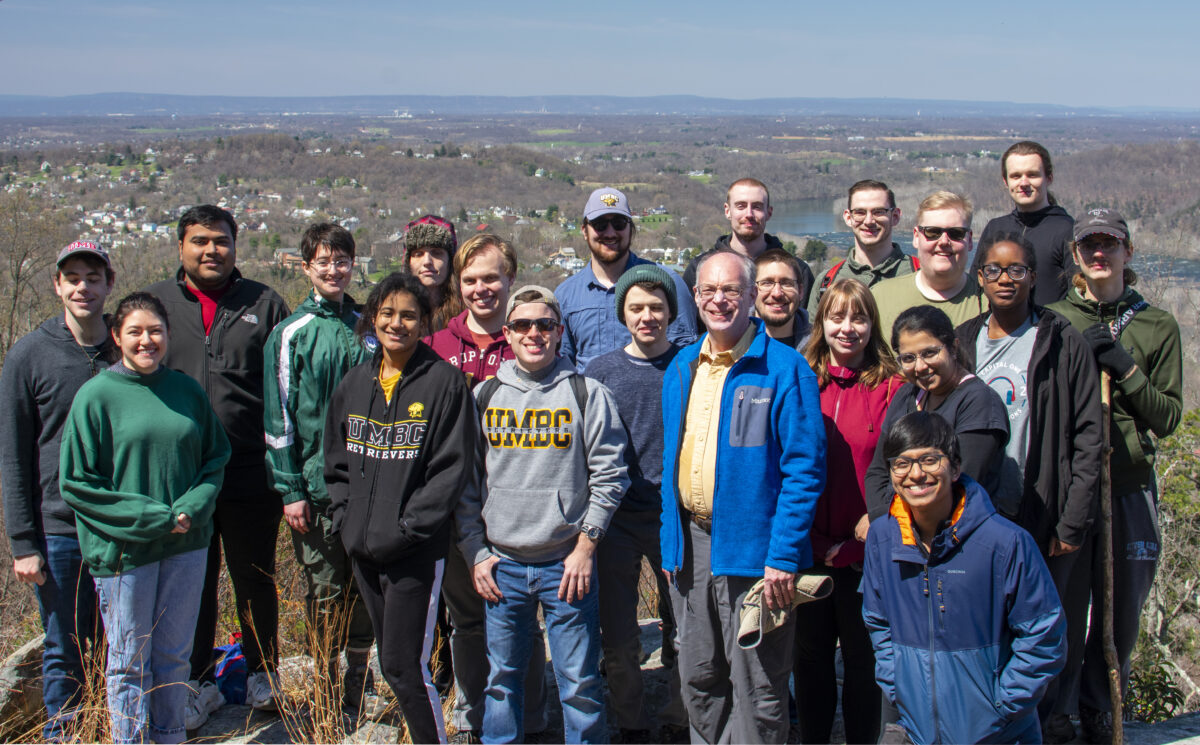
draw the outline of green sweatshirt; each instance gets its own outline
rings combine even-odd
[[[82,556],[94,575],[108,576],[209,545],[212,533],[212,514],[232,448],[200,385],[185,374],[163,367],[149,376],[114,369],[116,365],[88,381],[76,394],[63,432],[60,456],[60,490],[66,503],[75,510]],[[192,527],[184,534],[172,534],[178,513],[188,514]]]
[[[331,501],[325,485],[322,446],[326,411],[335,390],[347,372],[357,364],[371,359],[372,353],[355,337],[354,328],[360,315],[352,298],[345,296],[341,305],[330,302],[313,294],[272,330],[264,351],[264,427],[267,446],[266,461],[274,489],[281,495],[284,505],[306,500],[325,507]]]
[[[1182,358],[1179,326],[1172,315],[1161,309],[1149,306],[1135,314],[1118,338],[1137,363],[1137,368],[1126,380],[1112,380],[1112,454],[1111,458],[1112,494],[1116,496],[1132,493],[1154,484],[1155,439],[1169,436],[1179,424],[1182,414]],[[1123,296],[1114,303],[1100,303],[1082,297],[1073,286],[1065,299],[1046,306],[1066,317],[1080,332],[1099,322],[1110,323],[1144,298],[1134,290],[1127,288]]]

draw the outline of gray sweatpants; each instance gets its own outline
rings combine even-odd
[[[643,708],[644,687],[640,662],[642,650],[637,616],[643,556],[647,559],[657,576],[661,565],[660,522],[658,511],[637,512],[617,510],[597,551],[599,586],[599,615],[611,717],[620,729],[651,729],[650,719]],[[686,726],[688,721],[681,702],[678,664],[668,670],[669,698],[657,716],[659,724]],[[672,609],[666,608],[661,612],[670,613]],[[675,643],[675,638],[663,642]]]
[[[457,545],[452,541],[446,562],[442,593],[452,624],[451,645],[456,691],[456,698],[452,718],[453,726],[459,731],[473,731],[477,736],[481,734],[488,674],[485,613],[485,602],[475,590],[471,571]],[[545,674],[546,652],[543,632],[539,628],[535,630],[524,686],[525,695],[524,729],[526,733],[540,732],[547,727]]]
[[[792,668],[795,616],[790,614],[787,623],[765,635],[755,649],[743,650],[736,643],[741,607],[746,593],[758,578],[713,576],[710,567],[711,536],[689,521],[685,524],[685,546],[683,567],[676,574],[672,594],[680,643],[679,665],[684,703],[689,717],[692,742],[721,743],[786,743],[789,726],[788,707],[788,678]]]

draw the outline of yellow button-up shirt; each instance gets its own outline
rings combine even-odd
[[[755,336],[756,328],[752,323],[733,348],[724,352],[714,352],[710,337],[706,336],[701,349],[687,407],[683,440],[679,453],[678,490],[682,507],[697,516],[707,518],[712,516],[716,464],[719,446],[720,406],[724,384],[731,367],[749,348]]]

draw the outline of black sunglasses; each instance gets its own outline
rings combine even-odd
[[[526,334],[536,325],[537,329],[543,333],[549,333],[559,326],[559,322],[556,319],[543,317],[535,319],[518,319],[504,324],[507,328],[520,334]]]
[[[948,227],[948,228],[929,226],[917,226],[917,228],[928,241],[938,241],[944,233],[948,236],[951,241],[958,242],[962,242],[971,231],[970,228],[960,227]]]
[[[588,223],[596,232],[601,233],[607,230],[610,225],[618,232],[625,230],[630,224],[630,219],[622,215],[606,215],[588,221]]]

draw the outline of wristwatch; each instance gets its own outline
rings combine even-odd
[[[580,527],[581,533],[590,539],[599,542],[604,536],[606,531],[603,529],[583,522]]]

